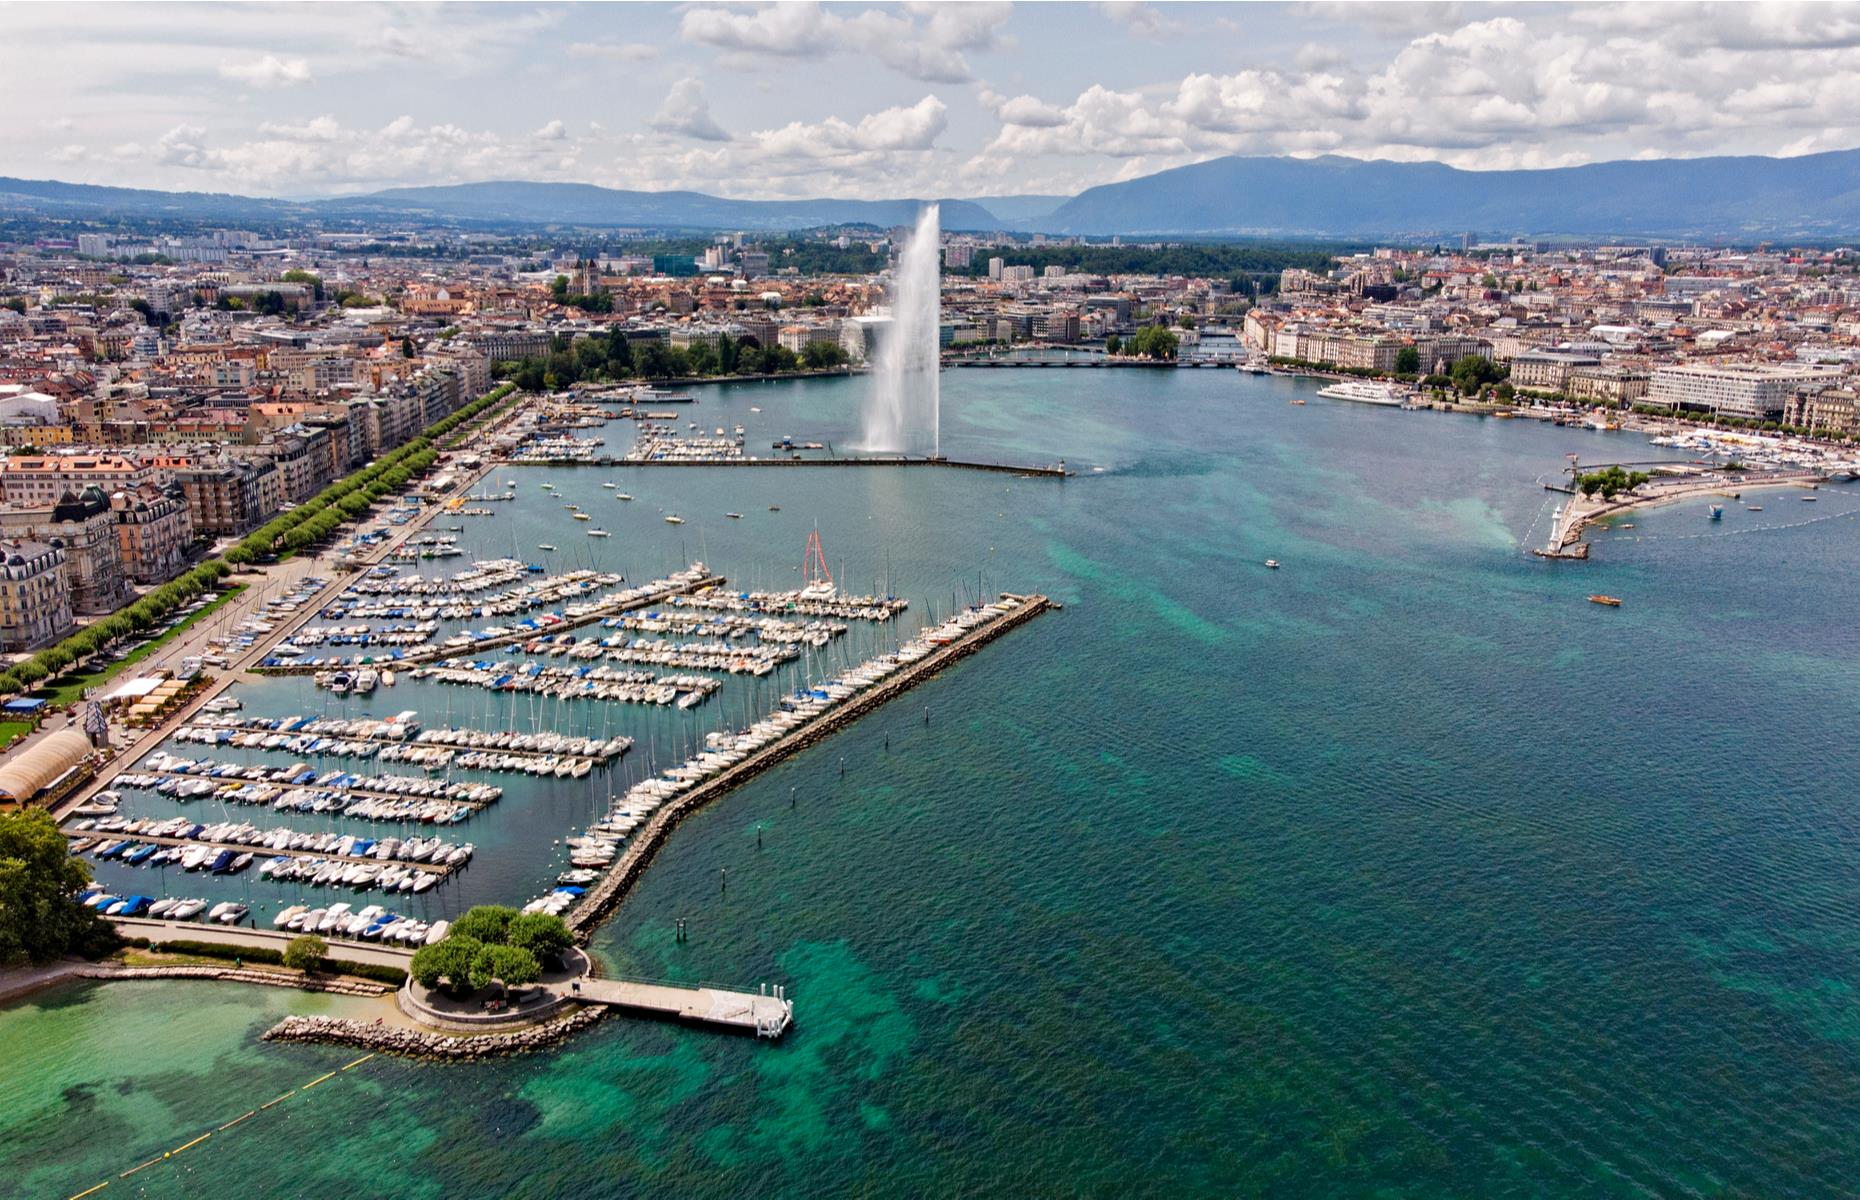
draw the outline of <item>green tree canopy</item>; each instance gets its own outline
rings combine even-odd
[[[0,813],[0,967],[48,963],[73,952],[93,956],[115,944],[113,930],[92,910],[74,902],[73,897],[91,880],[87,864],[69,854],[68,843],[47,811],[31,809],[12,813]]]
[[[1404,346],[1397,353],[1394,369],[1399,373],[1408,374],[1418,374],[1421,368],[1420,355],[1418,349],[1413,346]]]
[[[551,958],[567,950],[573,943],[572,934],[560,917],[545,913],[521,913],[510,920],[505,938],[509,945],[528,950],[540,960]]]
[[[470,938],[486,944],[502,943],[506,940],[511,921],[519,915],[516,909],[507,906],[485,905],[471,908],[451,926],[450,936]]]
[[[483,945],[473,937],[458,935],[456,929],[438,943],[423,947],[415,953],[409,965],[409,973],[421,985],[430,989],[438,987],[442,978],[449,982],[453,990],[462,990],[470,985],[471,965]]]
[[[475,990],[501,984],[504,988],[523,986],[536,981],[541,975],[540,963],[529,950],[507,945],[484,945],[479,948],[470,963],[470,983]]]

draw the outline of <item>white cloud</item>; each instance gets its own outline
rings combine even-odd
[[[555,119],[548,122],[532,134],[535,138],[545,141],[562,141],[568,138],[567,128],[564,122],[559,119]]]
[[[220,77],[249,86],[263,88],[281,88],[298,86],[312,82],[312,75],[307,61],[303,58],[282,59],[273,54],[267,54],[257,60],[239,63],[222,63],[219,67]]]
[[[1011,6],[1001,3],[907,4],[900,15],[872,7],[846,17],[811,0],[796,0],[749,9],[700,6],[685,11],[679,32],[687,40],[742,55],[816,59],[847,51],[872,56],[899,73],[924,82],[964,83],[973,77],[963,52],[986,50],[997,45]]]
[[[688,76],[674,84],[660,108],[649,122],[650,128],[663,133],[676,134],[708,141],[728,141],[730,135],[717,124],[711,116],[702,81]]]

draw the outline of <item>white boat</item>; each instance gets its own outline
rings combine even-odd
[[[1391,384],[1360,381],[1343,381],[1319,390],[1317,394],[1321,397],[1384,406],[1401,406],[1406,398],[1401,391]]]
[[[554,552],[558,549],[555,545],[547,543],[539,544],[538,548],[546,552]]]
[[[634,499],[632,495],[625,493],[620,493],[615,497],[619,500],[624,501],[630,501]]]
[[[685,523],[683,518],[674,514],[668,515],[664,518],[667,523],[676,525]]]
[[[613,490],[618,486],[612,482],[604,482],[602,485],[604,489]]]
[[[598,538],[609,538],[611,535],[608,531],[597,529],[588,531],[588,536]]]

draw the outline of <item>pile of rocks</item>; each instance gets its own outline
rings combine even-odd
[[[207,979],[294,988],[301,990],[371,997],[387,995],[392,989],[384,985],[355,979],[309,976],[293,972],[276,972],[251,969],[199,965],[187,966],[116,967],[104,965],[84,968],[76,972],[80,977],[108,980],[174,979]]]
[[[464,1061],[529,1051],[558,1043],[602,1019],[605,1009],[590,1005],[554,1021],[503,1033],[471,1036],[458,1036],[360,1022],[351,1019],[316,1016],[287,1016],[262,1036],[267,1041],[311,1042],[342,1044],[409,1057]]]

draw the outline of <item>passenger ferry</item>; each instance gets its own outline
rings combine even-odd
[[[1360,381],[1342,381],[1319,390],[1317,394],[1322,397],[1385,406],[1399,406],[1404,403],[1405,395],[1391,384]]]

